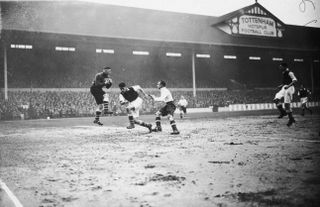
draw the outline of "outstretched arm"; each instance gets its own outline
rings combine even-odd
[[[123,105],[124,105],[128,103],[127,99],[126,101],[122,94],[119,95],[120,104]]]
[[[132,87],[135,91],[140,92],[146,97],[151,96],[147,94],[146,93],[143,89],[142,89],[140,85],[134,85],[136,86],[132,86]]]

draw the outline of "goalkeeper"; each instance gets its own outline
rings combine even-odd
[[[109,94],[104,91],[103,89],[105,86],[108,90],[112,85],[111,72],[111,68],[109,67],[104,67],[102,72],[97,73],[93,82],[90,88],[90,91],[92,95],[93,95],[96,102],[97,106],[95,117],[94,124],[103,125],[100,121],[99,119],[101,115],[103,109],[104,114],[112,114],[112,113],[109,109]]]

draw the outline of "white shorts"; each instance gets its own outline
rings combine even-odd
[[[109,94],[107,93],[106,92],[103,96],[103,101],[107,101],[108,103],[109,99]]]
[[[284,89],[284,87],[287,85],[284,85],[279,92],[275,95],[275,99],[280,99],[284,98],[284,103],[291,103],[291,102],[293,98],[293,94],[295,93],[295,89],[294,86],[289,87],[288,89]]]
[[[304,98],[300,98],[301,105],[302,104],[304,104],[308,102],[308,97],[302,97]]]
[[[129,103],[127,107],[131,112],[133,117],[135,118],[139,117],[139,110],[141,109],[143,101],[139,96],[137,99]],[[134,108],[134,110],[131,109]]]

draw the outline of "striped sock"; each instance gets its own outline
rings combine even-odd
[[[131,116],[128,116],[129,120],[131,126],[134,126],[134,120],[133,116],[129,115]]]
[[[105,113],[109,111],[109,102],[107,101],[103,101],[104,113],[105,111]]]
[[[147,127],[147,124],[144,122],[140,120],[135,120],[134,123],[144,127]]]
[[[99,121],[99,117],[101,116],[101,111],[96,111],[95,120]]]
[[[161,128],[161,120],[160,116],[157,116],[155,119],[155,121],[157,128]]]
[[[171,120],[170,122],[171,128],[172,126],[173,131],[177,131],[178,130],[176,126],[176,124],[174,120]]]

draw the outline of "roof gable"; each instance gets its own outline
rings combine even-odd
[[[285,24],[270,12],[257,2],[254,4],[235,11],[222,16],[216,19],[211,26],[216,27],[226,33],[233,36],[251,36],[273,38],[283,38],[284,26]]]
[[[283,25],[285,25],[282,21],[275,16],[260,4],[256,2],[254,4],[240,9],[226,14],[217,18],[212,24],[212,26],[215,26],[219,24],[229,20],[235,17],[240,16],[246,14],[251,15],[255,15],[262,16],[271,17],[278,22]]]

